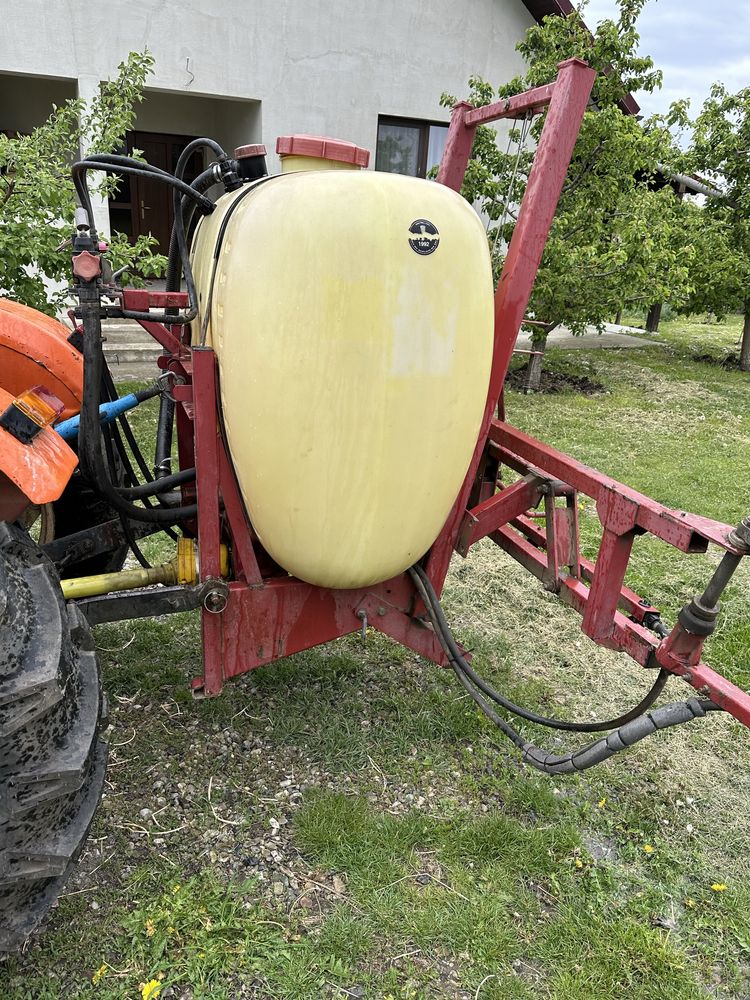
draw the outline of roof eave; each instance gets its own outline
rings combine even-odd
[[[552,15],[566,16],[574,11],[573,3],[569,0],[522,0],[531,15],[540,23],[544,17]],[[632,94],[627,94],[618,104],[624,113],[635,116],[640,114],[640,107]]]

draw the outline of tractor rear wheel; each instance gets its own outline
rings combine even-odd
[[[0,526],[0,953],[18,950],[55,902],[84,843],[102,793],[108,748],[100,737],[105,714],[97,663],[89,628],[79,609],[64,602],[54,566],[20,527],[2,522]]]

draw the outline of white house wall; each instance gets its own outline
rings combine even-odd
[[[300,131],[338,135],[373,149],[378,113],[447,121],[447,112],[438,105],[442,90],[465,94],[467,77],[474,72],[499,83],[515,75],[523,65],[514,47],[533,20],[520,0],[350,0],[344,4],[325,0],[258,0],[241,3],[218,0],[171,2],[152,0],[109,0],[106,4],[75,0],[0,0],[4,26],[0,38],[0,71],[78,79],[88,93],[92,79],[107,79],[130,50],[151,49],[157,62],[148,87],[172,92],[262,101],[262,138],[271,148],[278,134]]]
[[[271,170],[278,169],[273,151],[278,134],[301,132],[340,136],[375,151],[378,114],[447,121],[450,114],[438,104],[443,90],[464,96],[471,73],[497,83],[510,79],[523,68],[514,46],[534,21],[520,0],[354,0],[339,4],[330,0],[203,0],[109,0],[104,4],[75,0],[0,0],[3,22],[0,38],[0,73],[74,80],[78,94],[88,100],[101,80],[112,76],[129,51],[149,49],[155,55],[155,69],[137,125],[138,129],[191,134],[208,131],[230,144],[264,141],[269,149]],[[100,226],[105,229],[106,205],[97,205]]]

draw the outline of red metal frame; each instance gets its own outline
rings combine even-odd
[[[699,662],[704,638],[688,633],[678,624],[663,642],[643,624],[648,614],[659,613],[623,583],[635,536],[648,532],[687,553],[706,551],[709,542],[736,553],[728,538],[730,526],[667,508],[511,427],[493,415],[502,411],[502,388],[596,73],[581,61],[570,60],[560,64],[557,82],[478,109],[461,102],[454,109],[437,181],[460,190],[477,126],[501,119],[525,117],[546,110],[546,118],[495,297],[494,355],[484,415],[474,454],[450,516],[423,562],[437,593],[441,592],[454,550],[465,556],[472,544],[488,536],[583,616],[582,630],[600,645],[627,653],[645,667],[665,667],[750,726],[750,696]],[[202,609],[204,672],[193,687],[206,695],[218,695],[225,680],[272,661],[370,625],[442,666],[447,662],[407,573],[375,586],[354,590],[321,589],[288,576],[263,550],[248,521],[220,425],[216,357],[210,348],[189,348],[184,332],[146,321],[142,324],[166,350],[159,364],[185,381],[175,387],[180,468],[197,466],[197,487],[184,487],[184,501],[198,501],[198,521],[185,527],[198,536],[201,581],[216,580],[220,571],[220,543],[229,543],[233,562],[226,607]],[[578,492],[595,499],[603,538],[595,563],[580,557],[578,536]],[[186,305],[186,296],[125,291],[128,309]],[[504,487],[498,473],[504,465],[523,477]],[[543,502],[544,527],[535,510]]]

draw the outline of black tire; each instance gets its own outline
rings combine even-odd
[[[103,498],[96,493],[85,476],[78,468],[71,478],[62,495],[53,505],[56,539],[117,518],[118,514]],[[114,572],[122,570],[129,548],[125,543],[117,548],[65,565],[60,571],[61,578],[69,578]]]
[[[78,608],[64,602],[54,566],[20,527],[0,522],[0,952],[17,951],[55,903],[84,843],[103,791],[108,746],[100,737],[106,716],[90,629]]]

